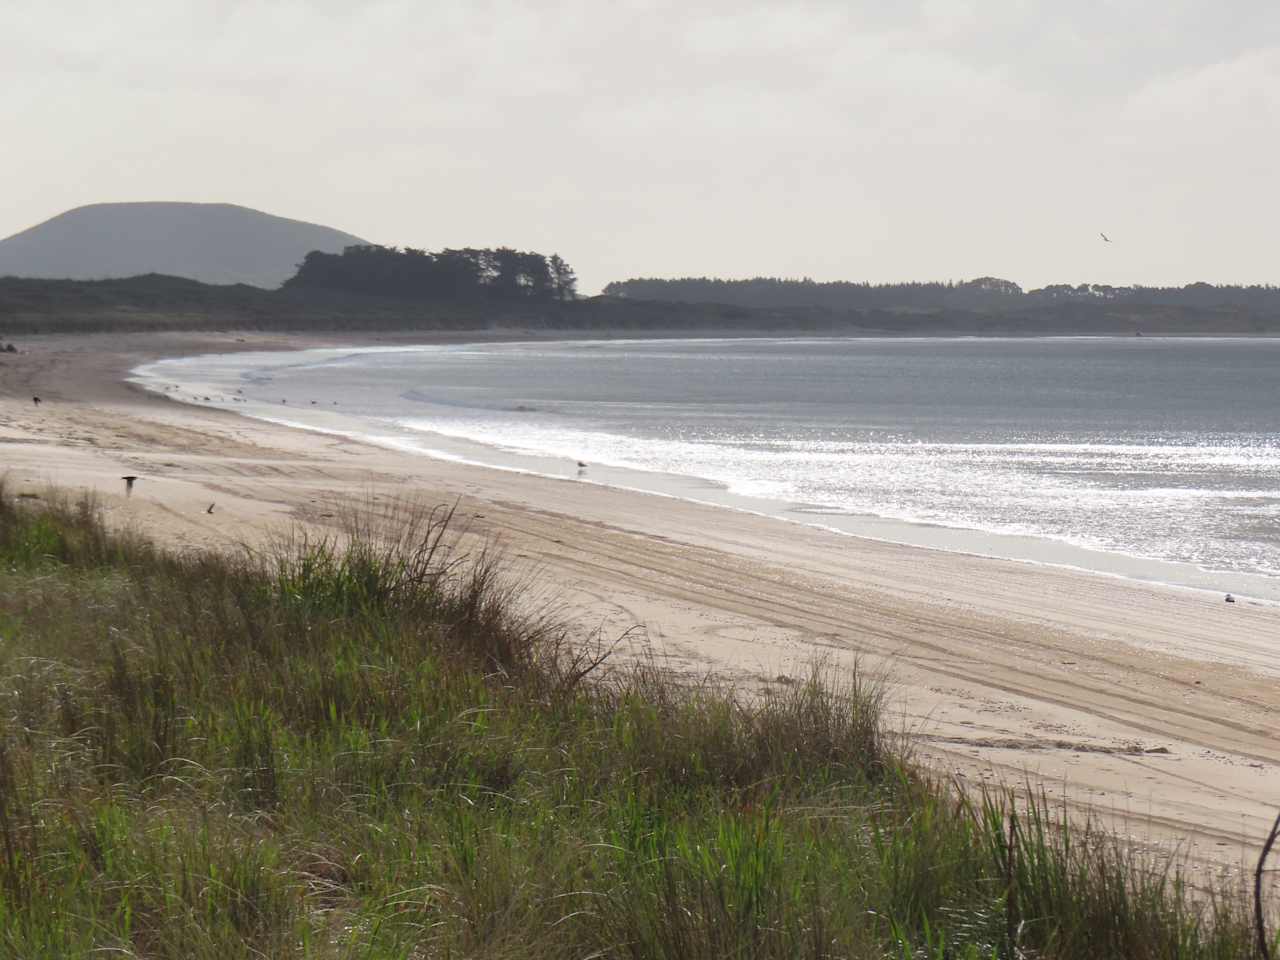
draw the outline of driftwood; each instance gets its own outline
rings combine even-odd
[[[1267,934],[1263,905],[1263,892],[1262,888],[1266,862],[1280,835],[1280,814],[1278,814],[1264,844],[1255,870],[1254,881],[1254,906],[1258,953],[1262,960],[1273,960]]]

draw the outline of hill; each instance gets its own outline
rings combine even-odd
[[[284,218],[233,204],[172,202],[99,203],[76,208],[0,241],[0,277],[54,278],[78,280],[96,280],[156,273],[193,279],[209,284],[244,284],[274,289],[292,276],[308,251],[341,252],[346,246],[367,244],[356,236],[321,225]]]

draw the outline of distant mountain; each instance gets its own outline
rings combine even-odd
[[[320,225],[284,218],[233,204],[173,202],[99,203],[76,208],[0,241],[0,276],[87,280],[125,277],[154,273],[190,278],[211,284],[245,284],[275,289],[292,276],[308,251],[339,253],[348,245],[366,245],[362,238]]]

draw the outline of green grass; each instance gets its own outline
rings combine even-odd
[[[747,695],[709,681],[684,683],[649,664],[617,666],[574,644],[553,618],[522,615],[526,587],[491,553],[460,553],[448,511],[405,510],[388,518],[364,514],[333,539],[301,535],[261,553],[181,556],[103,527],[90,503],[18,503],[0,489],[0,955],[19,957],[484,957],[1227,958],[1251,954],[1247,909],[1232,895],[1186,898],[1176,868],[1157,869],[1097,828],[1066,828],[1047,804],[994,793],[972,803],[921,776],[882,732],[883,685],[857,668],[837,675],[817,668],[806,681]]]

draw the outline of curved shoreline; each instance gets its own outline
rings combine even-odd
[[[198,406],[222,409],[271,423],[388,447],[403,452],[473,466],[553,479],[573,479],[626,492],[652,494],[775,519],[866,540],[987,559],[1020,562],[1174,588],[1280,603],[1280,578],[1255,573],[1204,568],[1189,562],[1163,559],[1085,545],[1047,534],[1015,533],[900,517],[842,512],[838,509],[734,493],[725,483],[700,477],[593,463],[591,476],[575,475],[575,460],[523,452],[459,436],[393,423],[378,433],[369,419],[297,406],[283,419],[275,408],[235,398],[236,384],[251,377],[254,371],[297,365],[275,351],[271,355],[217,354],[160,359],[130,370],[130,380],[147,389]],[[298,363],[307,355],[331,353],[336,361],[356,354],[440,350],[442,344],[408,343],[401,345],[299,350]],[[538,340],[529,344],[546,347],[565,342],[604,343],[590,338],[574,341]],[[473,344],[463,340],[448,345],[463,349]],[[182,378],[183,367],[196,367],[189,378]],[[629,338],[621,343],[653,342]],[[716,338],[700,338],[700,342],[715,342]]]
[[[258,542],[294,522],[330,530],[344,504],[384,504],[403,496],[457,506],[457,515],[479,538],[497,538],[516,567],[539,572],[534,604],[553,598],[583,633],[625,638],[615,655],[654,655],[661,667],[753,685],[801,675],[817,656],[837,670],[854,659],[892,675],[894,722],[939,776],[1039,790],[1074,809],[1093,811],[1154,850],[1182,849],[1207,871],[1250,859],[1269,826],[1280,787],[1279,607],[1253,602],[1230,605],[1202,593],[1053,568],[850,538],[820,529],[683,501],[436,460],[158,398],[125,381],[130,369],[163,356],[356,344],[356,340],[229,334],[43,338],[19,342],[20,355],[0,357],[0,451],[6,483],[17,495],[43,496],[48,485],[94,494],[108,521],[183,547],[223,549]],[[128,498],[121,476],[141,476]]]

